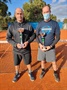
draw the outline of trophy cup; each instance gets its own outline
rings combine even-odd
[[[44,45],[45,41],[45,34],[46,34],[44,30],[43,29],[40,33],[41,39],[42,44]],[[44,46],[42,50],[45,51],[46,49]]]
[[[23,42],[23,36],[24,28],[18,28],[18,32],[20,33],[20,39],[21,43],[21,47],[22,49],[24,45]]]

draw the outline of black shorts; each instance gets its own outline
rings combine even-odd
[[[31,63],[31,53],[30,52],[25,54],[20,55],[22,54],[18,54],[14,52],[14,65],[19,65],[22,59],[24,60],[25,65],[27,65]]]

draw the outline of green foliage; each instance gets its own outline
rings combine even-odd
[[[11,12],[7,12],[8,10],[8,5],[7,7],[6,3],[12,1],[10,0],[0,0],[0,30],[6,29],[8,26],[7,24],[9,24],[7,23],[13,20],[9,17],[11,14]]]
[[[46,5],[46,3],[42,0],[33,0],[33,2],[31,3],[25,3],[23,6],[25,19],[28,21],[32,22],[32,21],[36,22],[42,20],[43,19],[42,15],[41,11],[42,13],[42,7]]]
[[[51,19],[56,21],[57,19],[57,17],[52,14],[51,15]]]
[[[65,23],[67,23],[67,18],[66,18],[62,21]]]
[[[4,19],[1,15],[0,17],[0,29],[3,30],[1,29],[6,29],[7,27],[7,21],[5,17]]]
[[[0,0],[0,2],[6,2],[4,3],[11,2],[11,0],[10,0]]]
[[[0,16],[6,16],[7,14],[8,7],[7,6],[4,2],[0,2]]]
[[[32,1],[34,0],[29,0],[30,3],[34,2]]]
[[[7,15],[10,16],[11,16],[11,12],[8,12]]]
[[[47,3],[42,0],[29,0],[29,3],[25,3],[23,6],[25,19],[28,21],[33,22],[37,22],[42,20],[43,19],[42,12],[42,7],[46,5],[46,4]],[[52,14],[51,17],[51,19],[56,20],[58,18]],[[47,5],[51,6],[49,4]],[[50,7],[50,8],[51,8],[52,7]]]

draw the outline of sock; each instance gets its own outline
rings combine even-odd
[[[27,71],[30,73],[33,71],[31,70]]]
[[[18,72],[20,71],[16,71],[16,74],[20,73]]]
[[[43,69],[41,70],[45,72],[45,69]]]
[[[57,69],[56,71],[53,72],[56,73],[57,73]]]

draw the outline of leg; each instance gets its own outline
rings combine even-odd
[[[34,81],[35,77],[34,79],[33,73],[31,68],[31,64],[29,64],[27,65],[28,71],[28,75],[30,76],[30,80],[33,81]]]
[[[45,69],[45,60],[42,60],[41,63],[41,68],[42,70],[40,75],[40,79],[42,79],[44,76],[46,72]]]
[[[24,58],[24,62],[27,66],[28,70],[28,75],[30,76],[30,80],[33,81],[34,81],[35,78],[34,77],[32,72],[31,63],[31,53],[26,53],[28,54],[24,54],[23,57]]]
[[[52,62],[52,66],[54,71],[55,81],[59,82],[59,76],[57,71],[58,69],[57,70],[56,60],[55,49],[50,49],[52,50],[47,51],[46,56],[46,61],[48,62]]]
[[[41,61],[41,66],[42,72],[41,70],[40,78],[43,78],[45,74],[45,60],[43,59],[46,59],[45,51],[44,53],[41,49],[40,51],[40,48],[38,48],[38,58],[37,56],[38,61]]]
[[[41,68],[44,69],[45,67],[45,60],[42,60],[41,63]]]
[[[15,67],[15,75],[12,81],[14,83],[18,80],[20,76],[19,69],[19,65],[18,65],[16,66]]]
[[[19,73],[20,65],[16,65],[15,68],[15,73]]]
[[[15,71],[15,75],[12,81],[14,83],[18,80],[20,76],[19,71],[20,67],[20,63],[22,58],[21,56],[15,53],[14,54],[14,59]]]
[[[60,81],[59,74],[58,76],[58,71],[57,67],[56,62],[52,62],[52,65],[54,72],[55,81],[58,82]]]
[[[57,71],[57,66],[55,60],[53,63],[52,61],[52,66],[54,71]]]
[[[28,64],[27,67],[29,72],[31,72],[32,71],[31,64]]]
[[[18,54],[14,53],[14,61],[15,69],[15,73],[19,73],[20,65],[21,59],[22,61],[22,56]]]

